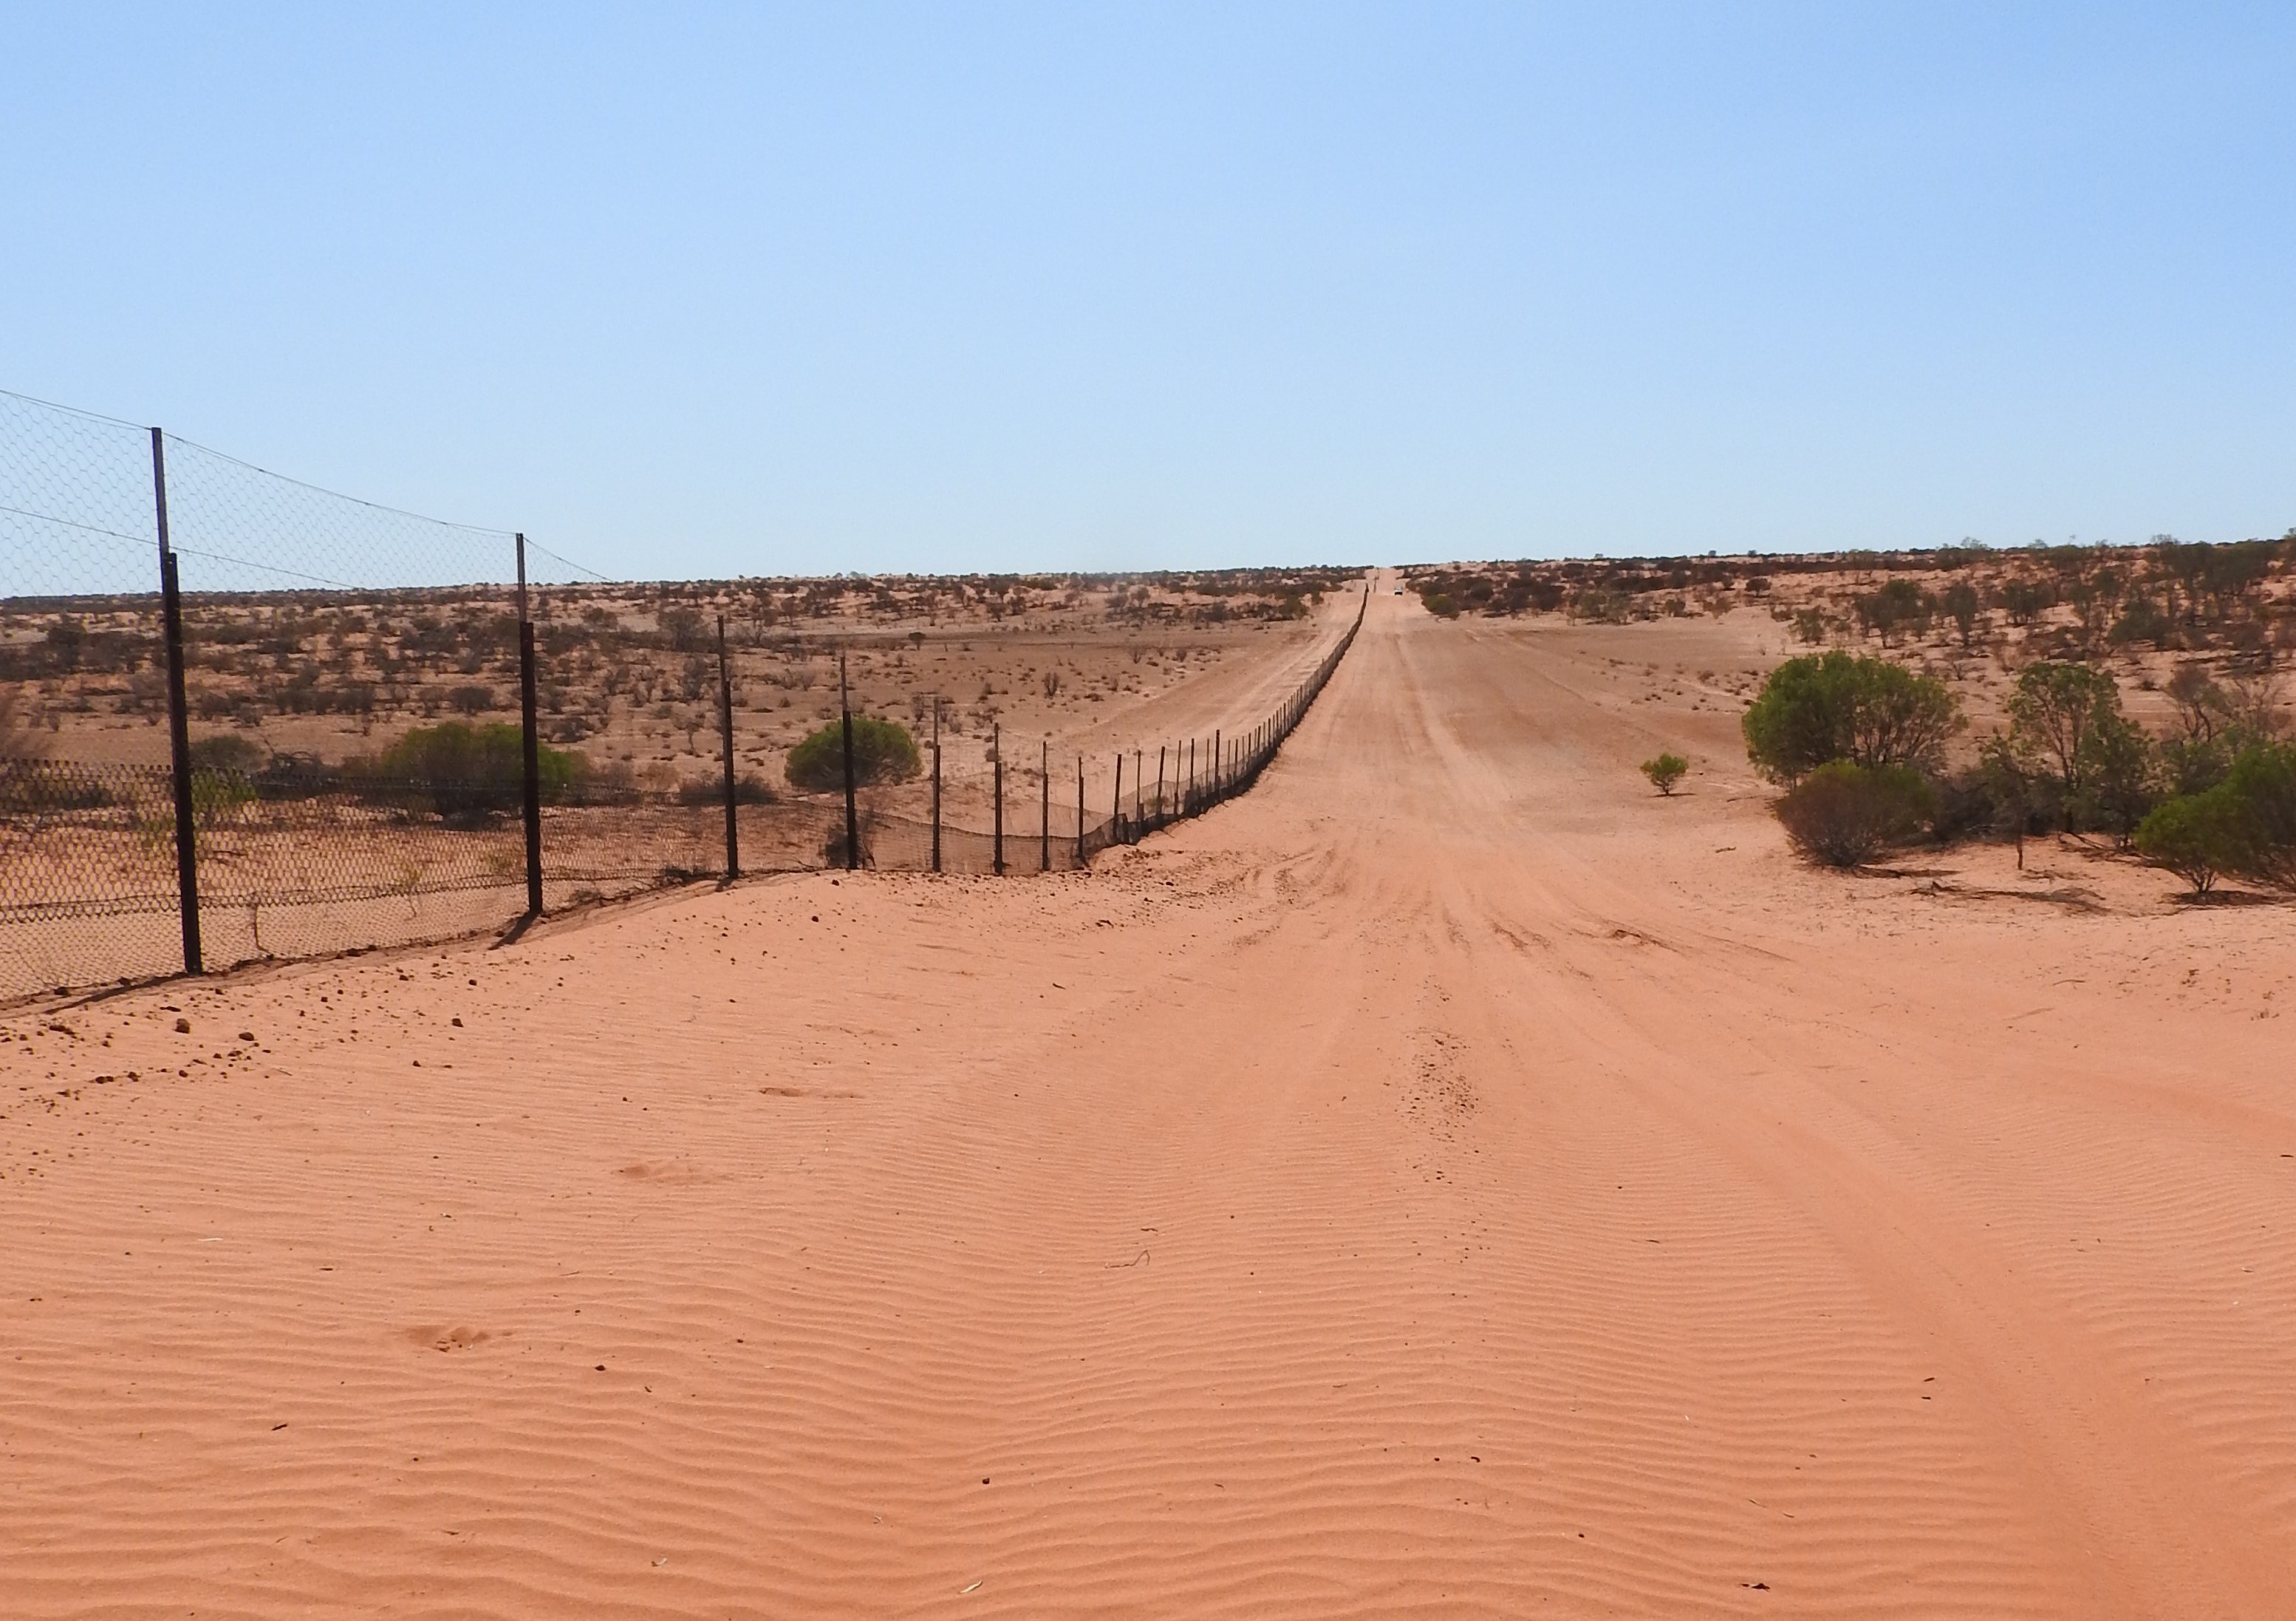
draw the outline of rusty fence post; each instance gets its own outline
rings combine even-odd
[[[840,650],[840,683],[842,768],[846,837],[846,869],[851,871],[858,869],[860,856],[857,822],[857,787],[852,719],[849,705],[846,654]]]
[[[721,733],[726,843],[726,881],[730,883],[740,876],[737,808],[738,795],[730,670],[725,617],[721,613],[718,617]]]
[[[156,523],[161,583],[162,627],[167,666],[170,745],[182,952],[185,974],[198,975],[203,972],[198,898],[195,808],[193,800],[179,576],[169,533],[162,430],[151,428]]]

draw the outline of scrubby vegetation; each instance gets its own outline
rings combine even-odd
[[[2136,650],[2277,655],[2296,647],[2296,607],[2284,584],[2296,561],[2296,531],[2278,539],[2191,545],[2163,535],[2137,546],[2035,545],[1999,550],[1972,543],[1927,550],[1583,559],[1412,566],[1406,580],[1433,613],[1510,617],[1559,613],[1578,622],[1604,624],[1728,613],[1742,606],[1762,610],[1807,645],[1870,636],[1887,650],[1924,644],[1971,652],[2016,638],[2036,656],[2084,659]]]
[[[503,814],[516,810],[522,804],[524,775],[521,730],[510,724],[452,721],[413,729],[378,755],[356,757],[343,768],[347,783],[398,796],[414,795],[443,817],[462,818]],[[590,776],[588,762],[578,752],[542,745],[538,749],[538,777],[544,802],[558,803]]]
[[[1942,684],[1887,660],[1836,652],[1791,659],[1774,671],[1742,721],[1750,758],[1765,775],[1789,786],[1831,761],[1846,761],[1869,767],[1899,766],[1933,771],[1940,763],[1946,741],[1961,723],[1956,702]]]
[[[918,776],[922,763],[917,745],[908,731],[896,721],[857,715],[852,718],[852,757],[856,786],[869,786],[906,781]],[[844,784],[845,748],[841,721],[832,721],[809,735],[789,752],[784,772],[790,783],[800,789],[816,792],[840,792]]]
[[[2148,860],[2185,878],[2196,894],[2207,894],[2219,876],[2230,876],[2284,888],[2296,888],[2296,745],[2258,741],[2241,750],[2221,780],[2198,793],[2176,795],[2152,808],[2135,830],[2134,845]]]
[[[1839,758],[1817,767],[1798,781],[1779,801],[1776,812],[1796,850],[1820,864],[1845,869],[1865,865],[1884,852],[1915,839],[1935,816],[1935,793],[1922,775],[1906,765],[1869,765]]]
[[[1638,769],[1662,796],[1670,796],[1689,768],[1689,762],[1680,755],[1666,752],[1643,762]]]
[[[1980,741],[1973,761],[1952,769],[1945,758],[1948,741],[1964,724],[1959,701],[1943,684],[1882,658],[1838,652],[1792,658],[1775,669],[1741,720],[1751,761],[1787,789],[1775,809],[1797,850],[1821,865],[1852,868],[1926,831],[1941,841],[1983,834],[2098,834],[2183,877],[2196,893],[2208,893],[2222,876],[2296,889],[2296,745],[2280,740],[2281,713],[2269,681],[2227,687],[2188,663],[2165,685],[2176,722],[2169,735],[2153,737],[2124,713],[2120,687],[2109,671],[2082,661],[2041,660],[2021,669],[2003,706],[2007,725]]]

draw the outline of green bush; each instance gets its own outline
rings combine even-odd
[[[2007,702],[2012,743],[2021,754],[2044,762],[2054,778],[2068,832],[2090,801],[2088,793],[2098,761],[2098,731],[2122,719],[2117,686],[2110,673],[2079,662],[2044,662],[2025,668]]]
[[[1907,632],[1926,633],[1936,608],[1933,601],[1914,580],[1892,580],[1872,593],[1861,595],[1855,598],[1852,607],[1862,623],[1877,633],[1885,646],[1894,646]]]
[[[254,802],[258,795],[254,785],[245,773],[196,769],[191,775],[193,807],[197,824],[202,827],[213,827],[229,822],[241,808]]]
[[[1914,838],[1935,812],[1934,795],[1921,774],[1903,765],[1866,765],[1837,759],[1810,771],[1780,800],[1775,810],[1795,848],[1805,857],[1822,865],[1847,868],[1864,865],[1883,852]]]
[[[2246,826],[2245,841],[2234,870],[2238,876],[2284,887],[2296,888],[2296,743],[2253,743],[2239,753],[2224,782],[2210,792],[2223,794],[2238,803]]]
[[[1644,761],[1638,768],[1661,795],[1670,795],[1689,768],[1689,762],[1682,757],[1669,752]]]
[[[2215,788],[2205,793],[2170,799],[2153,809],[2138,827],[2133,843],[2145,860],[2184,877],[2196,895],[2206,895],[2222,873],[2240,864],[2244,832],[2237,803]]]
[[[2142,729],[2123,717],[2117,708],[2097,718],[2084,737],[2080,759],[2083,785],[2070,806],[2071,819],[2084,827],[2109,830],[2126,844],[2145,816],[2159,803],[2155,748]]]
[[[444,818],[464,818],[504,814],[520,809],[523,800],[522,735],[519,727],[503,721],[477,725],[461,720],[412,729],[376,756],[350,762],[345,775],[370,788],[412,794]],[[587,760],[578,751],[539,745],[537,769],[543,802],[557,803],[590,776]]]
[[[1938,606],[1953,621],[1963,649],[1972,647],[1983,605],[1982,597],[1975,586],[1966,581],[1957,581],[1948,586],[1938,597]]]
[[[920,752],[909,732],[896,721],[857,715],[852,718],[854,776],[857,787],[906,781],[915,777],[921,769]],[[808,736],[790,751],[785,766],[786,780],[800,789],[818,792],[840,792],[843,786],[844,754],[841,721],[832,721]]]
[[[2144,859],[2185,878],[2196,893],[2206,893],[2218,876],[2226,875],[2296,889],[2296,744],[2255,743],[2242,751],[2221,782],[2202,793],[2171,798],[2152,810],[2137,827],[2133,843]]]
[[[1863,767],[1903,766],[1918,770],[1932,770],[1940,761],[1946,738],[1961,724],[1958,702],[1942,683],[1889,661],[1837,651],[1791,659],[1775,670],[1741,722],[1750,758],[1758,769],[1775,780],[1792,784],[1831,761],[1844,760]]]

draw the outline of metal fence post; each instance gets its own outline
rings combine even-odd
[[[726,835],[726,879],[729,883],[740,877],[737,809],[738,798],[729,660],[725,617],[721,613],[718,617]]]
[[[1222,732],[1216,728],[1208,762],[1210,778],[1208,803],[1217,803],[1221,794],[1222,762]]]
[[[151,428],[156,521],[160,569],[164,643],[168,671],[171,770],[174,802],[182,951],[185,974],[196,975],[203,972],[198,898],[195,808],[193,800],[180,593],[176,560],[169,539],[162,430]]]
[[[1111,843],[1122,843],[1124,832],[1124,821],[1122,816],[1122,758],[1120,750],[1115,754],[1115,784],[1112,798],[1111,824]]]
[[[1049,835],[1049,743],[1047,739],[1041,745],[1042,755],[1040,766],[1041,791],[1040,855],[1040,872],[1050,872]]]
[[[1004,876],[1005,869],[1004,852],[1004,765],[1001,751],[1001,722],[992,727],[993,829],[993,871],[996,876]]]
[[[931,778],[931,870],[937,874],[942,870],[941,807],[942,779],[941,776],[942,761],[940,730],[941,699],[937,694],[933,699],[933,717]]]
[[[1078,801],[1077,862],[1081,869],[1086,863],[1086,836],[1087,812],[1084,758],[1080,753],[1078,758]]]
[[[849,704],[846,654],[840,650],[840,685],[843,786],[846,835],[846,868],[848,871],[858,870],[859,854],[852,720]]]
[[[534,631],[529,611],[524,537],[521,532],[515,536],[517,564],[522,764],[522,811],[529,916],[539,916],[543,909],[543,883],[537,700],[537,663]]]

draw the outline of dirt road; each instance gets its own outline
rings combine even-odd
[[[1790,862],[1751,782],[1718,765],[1663,802],[1632,770],[1665,735],[1600,695],[1604,656],[1567,634],[1432,621],[1382,586],[1354,654],[1256,793],[1086,876],[1017,881],[804,877],[545,926],[518,943],[316,967],[86,1007],[0,1048],[0,1613],[59,1615],[1288,1617],[1419,1615],[2280,1617],[2296,1610],[2296,1109],[2283,1017],[2296,997],[2296,947],[2279,908],[2135,914],[1809,875]]]

